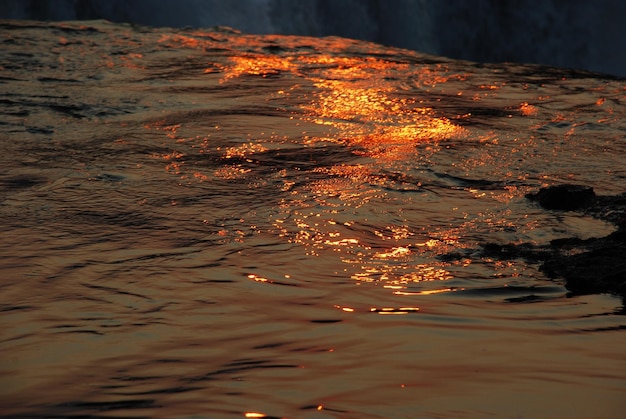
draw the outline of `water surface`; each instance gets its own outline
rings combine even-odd
[[[547,243],[557,237],[602,237],[614,231],[613,225],[573,212],[549,212],[524,199],[524,194],[552,184],[579,183],[592,186],[597,194],[619,194],[626,190],[626,82],[574,71],[522,65],[479,65],[344,39],[243,35],[225,28],[205,31],[138,28],[104,22],[43,23],[1,22],[0,217],[1,296],[0,407],[5,417],[244,417],[335,418],[438,417],[616,418],[623,412],[626,371],[623,301],[612,295],[571,296],[560,281],[547,278],[536,263],[523,260],[502,261],[483,256],[485,243]]]

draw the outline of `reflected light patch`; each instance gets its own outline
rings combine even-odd
[[[430,239],[425,242],[416,244],[418,246],[424,246],[429,248],[433,248],[441,244],[440,240],[434,239]]]
[[[520,113],[524,116],[534,116],[538,114],[538,108],[525,102],[523,102],[520,106]]]
[[[384,259],[382,260],[361,260],[362,265],[359,271],[351,275],[351,278],[358,282],[380,282],[384,283],[384,288],[395,290],[406,289],[408,285],[416,283],[439,281],[445,281],[453,278],[453,275],[447,270],[442,267],[432,266],[424,264],[418,265],[408,265],[405,263],[400,263],[396,260],[390,260]],[[349,263],[354,263],[359,261],[345,259],[344,262]],[[405,272],[410,269],[414,271],[409,272]]]
[[[226,159],[236,158],[237,157],[242,158],[247,156],[251,154],[263,152],[267,151],[267,148],[262,145],[263,144],[249,142],[236,147],[231,147],[225,150],[224,155]]]
[[[453,292],[460,290],[463,290],[463,288],[444,288],[442,289],[431,290],[415,291],[398,291],[394,292],[394,294],[399,295],[431,295],[444,293]]]
[[[401,284],[418,282],[433,281],[442,281],[450,279],[453,277],[450,272],[442,268],[438,268],[433,266],[429,266],[421,265],[419,272],[413,272],[401,276],[396,281]]]
[[[363,147],[373,156],[390,159],[406,158],[403,146],[421,141],[437,141],[465,133],[464,129],[443,116],[436,116],[432,108],[417,106],[416,99],[398,96],[403,86],[396,78],[400,72],[404,78],[412,79],[415,86],[433,86],[451,79],[462,80],[463,75],[448,75],[442,65],[435,68],[404,63],[389,62],[372,57],[352,58],[320,54],[316,55],[298,55],[281,56],[256,54],[254,55],[229,57],[230,63],[222,68],[225,74],[221,82],[248,75],[267,76],[287,72],[294,76],[310,80],[319,91],[311,102],[300,106],[306,115],[305,120],[335,128],[337,138]]]
[[[436,141],[461,135],[466,131],[444,117],[438,117],[431,108],[414,106],[414,99],[395,98],[390,95],[396,91],[391,86],[379,87],[368,87],[372,81],[344,81],[330,78],[317,81],[315,85],[320,89],[318,100],[302,107],[312,122],[331,126],[338,132],[337,136],[347,142],[360,147],[369,155],[376,158],[391,160],[404,159],[415,143],[425,141]]]
[[[376,313],[382,315],[404,315],[417,312],[420,309],[417,307],[407,307],[393,308],[391,307],[377,308],[374,307],[370,309],[370,312]]]
[[[355,245],[359,244],[359,243],[358,239],[349,238],[347,239],[342,239],[338,241],[331,241],[327,240],[323,243],[330,245],[335,246],[344,246]]]
[[[389,250],[391,251],[385,252],[379,252],[374,255],[375,258],[384,259],[392,258],[396,258],[408,256],[411,252],[409,248],[405,247],[396,247]]]
[[[201,47],[201,41],[196,38],[188,36],[178,34],[174,34],[170,35],[163,34],[157,42],[164,44],[177,47],[181,46],[194,49]]]
[[[274,282],[264,277],[258,276],[254,274],[250,274],[246,276],[248,277],[248,279],[258,282],[269,283],[271,283]]]
[[[219,168],[214,171],[214,176],[220,178],[229,180],[240,179],[244,177],[253,170],[251,169],[245,168],[238,166],[224,166]]]
[[[351,265],[346,274],[359,282],[379,282],[391,290],[403,291],[410,283],[447,280],[453,276],[441,265],[431,266],[416,264],[425,253],[444,253],[459,246],[459,238],[451,232],[433,231],[418,244],[410,239],[415,233],[407,227],[364,222],[346,221],[344,215],[361,214],[358,210],[371,203],[383,203],[395,197],[389,190],[399,185],[411,191],[421,187],[404,168],[413,166],[413,157],[422,150],[415,145],[465,137],[466,129],[435,111],[430,88],[441,85],[454,80],[464,80],[465,75],[451,74],[445,65],[422,64],[415,61],[393,62],[371,56],[350,57],[340,56],[353,41],[337,39],[319,39],[314,48],[290,48],[290,37],[252,36],[197,32],[190,36],[170,36],[159,41],[183,48],[203,49],[218,48],[223,41],[240,52],[222,56],[219,62],[207,63],[207,73],[219,72],[220,91],[238,92],[250,88],[260,92],[257,105],[265,101],[272,116],[294,119],[310,130],[274,138],[259,140],[264,133],[247,132],[226,147],[214,149],[222,155],[214,167],[213,159],[205,171],[190,168],[195,160],[184,161],[194,152],[212,151],[209,131],[220,130],[223,122],[211,120],[195,138],[184,135],[190,128],[161,120],[145,125],[177,143],[177,147],[185,152],[158,156],[165,161],[167,170],[180,175],[186,170],[190,179],[208,184],[213,180],[238,180],[243,190],[276,181],[276,206],[278,214],[272,216],[270,230],[286,242],[304,245],[308,256],[338,255],[341,262]],[[309,159],[303,165],[296,159],[273,174],[270,180],[263,179],[268,165],[277,162],[264,160],[268,148],[280,150],[287,142],[312,149]],[[350,159],[327,159],[320,157],[322,147],[345,148]],[[246,277],[256,282],[273,283],[269,278],[251,274]],[[280,40],[280,47],[267,52],[272,40]],[[522,104],[519,111],[533,113],[532,105]],[[264,78],[273,78],[272,89],[265,89]],[[372,45],[378,57],[384,56],[384,48]],[[343,311],[352,312],[354,308],[335,306]],[[392,313],[391,309],[379,309],[382,314]],[[492,91],[499,86],[483,87]]]
[[[227,74],[221,79],[222,84],[232,78],[240,77],[248,75],[253,75],[265,77],[287,71],[296,71],[296,67],[293,62],[295,57],[287,57],[260,55],[252,56],[239,56],[229,57],[232,65],[225,68]]]

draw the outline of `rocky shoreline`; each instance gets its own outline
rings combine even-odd
[[[559,185],[540,189],[537,193],[527,194],[526,198],[551,211],[575,211],[616,224],[617,230],[608,236],[598,238],[582,239],[576,237],[553,240],[548,245],[538,246],[528,243],[503,245],[491,243],[484,245],[483,255],[501,260],[520,258],[541,263],[541,270],[552,278],[563,278],[567,289],[576,294],[609,293],[620,295],[626,302],[626,193],[612,196],[597,196],[591,187],[580,185]]]

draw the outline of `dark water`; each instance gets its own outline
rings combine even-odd
[[[625,322],[621,300],[611,295],[570,296],[560,282],[547,279],[536,264],[522,260],[500,261],[481,256],[484,243],[546,243],[555,237],[604,237],[614,226],[573,212],[549,212],[524,199],[524,194],[547,185],[571,182],[592,186],[599,195],[625,192],[626,83],[583,73],[525,65],[494,66],[455,61],[345,39],[242,35],[228,31],[146,29],[100,22],[49,24],[5,21],[1,24],[0,215],[1,300],[0,353],[0,410],[5,417],[235,417],[343,418],[434,417],[617,418],[626,406]]]

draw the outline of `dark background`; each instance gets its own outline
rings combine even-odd
[[[48,20],[72,20],[103,19],[156,26],[193,27],[229,26],[247,33],[272,33],[319,36],[334,35],[366,40],[455,58],[486,62],[525,62],[588,70],[626,77],[626,0],[334,0],[1,0],[0,5],[0,18]]]

